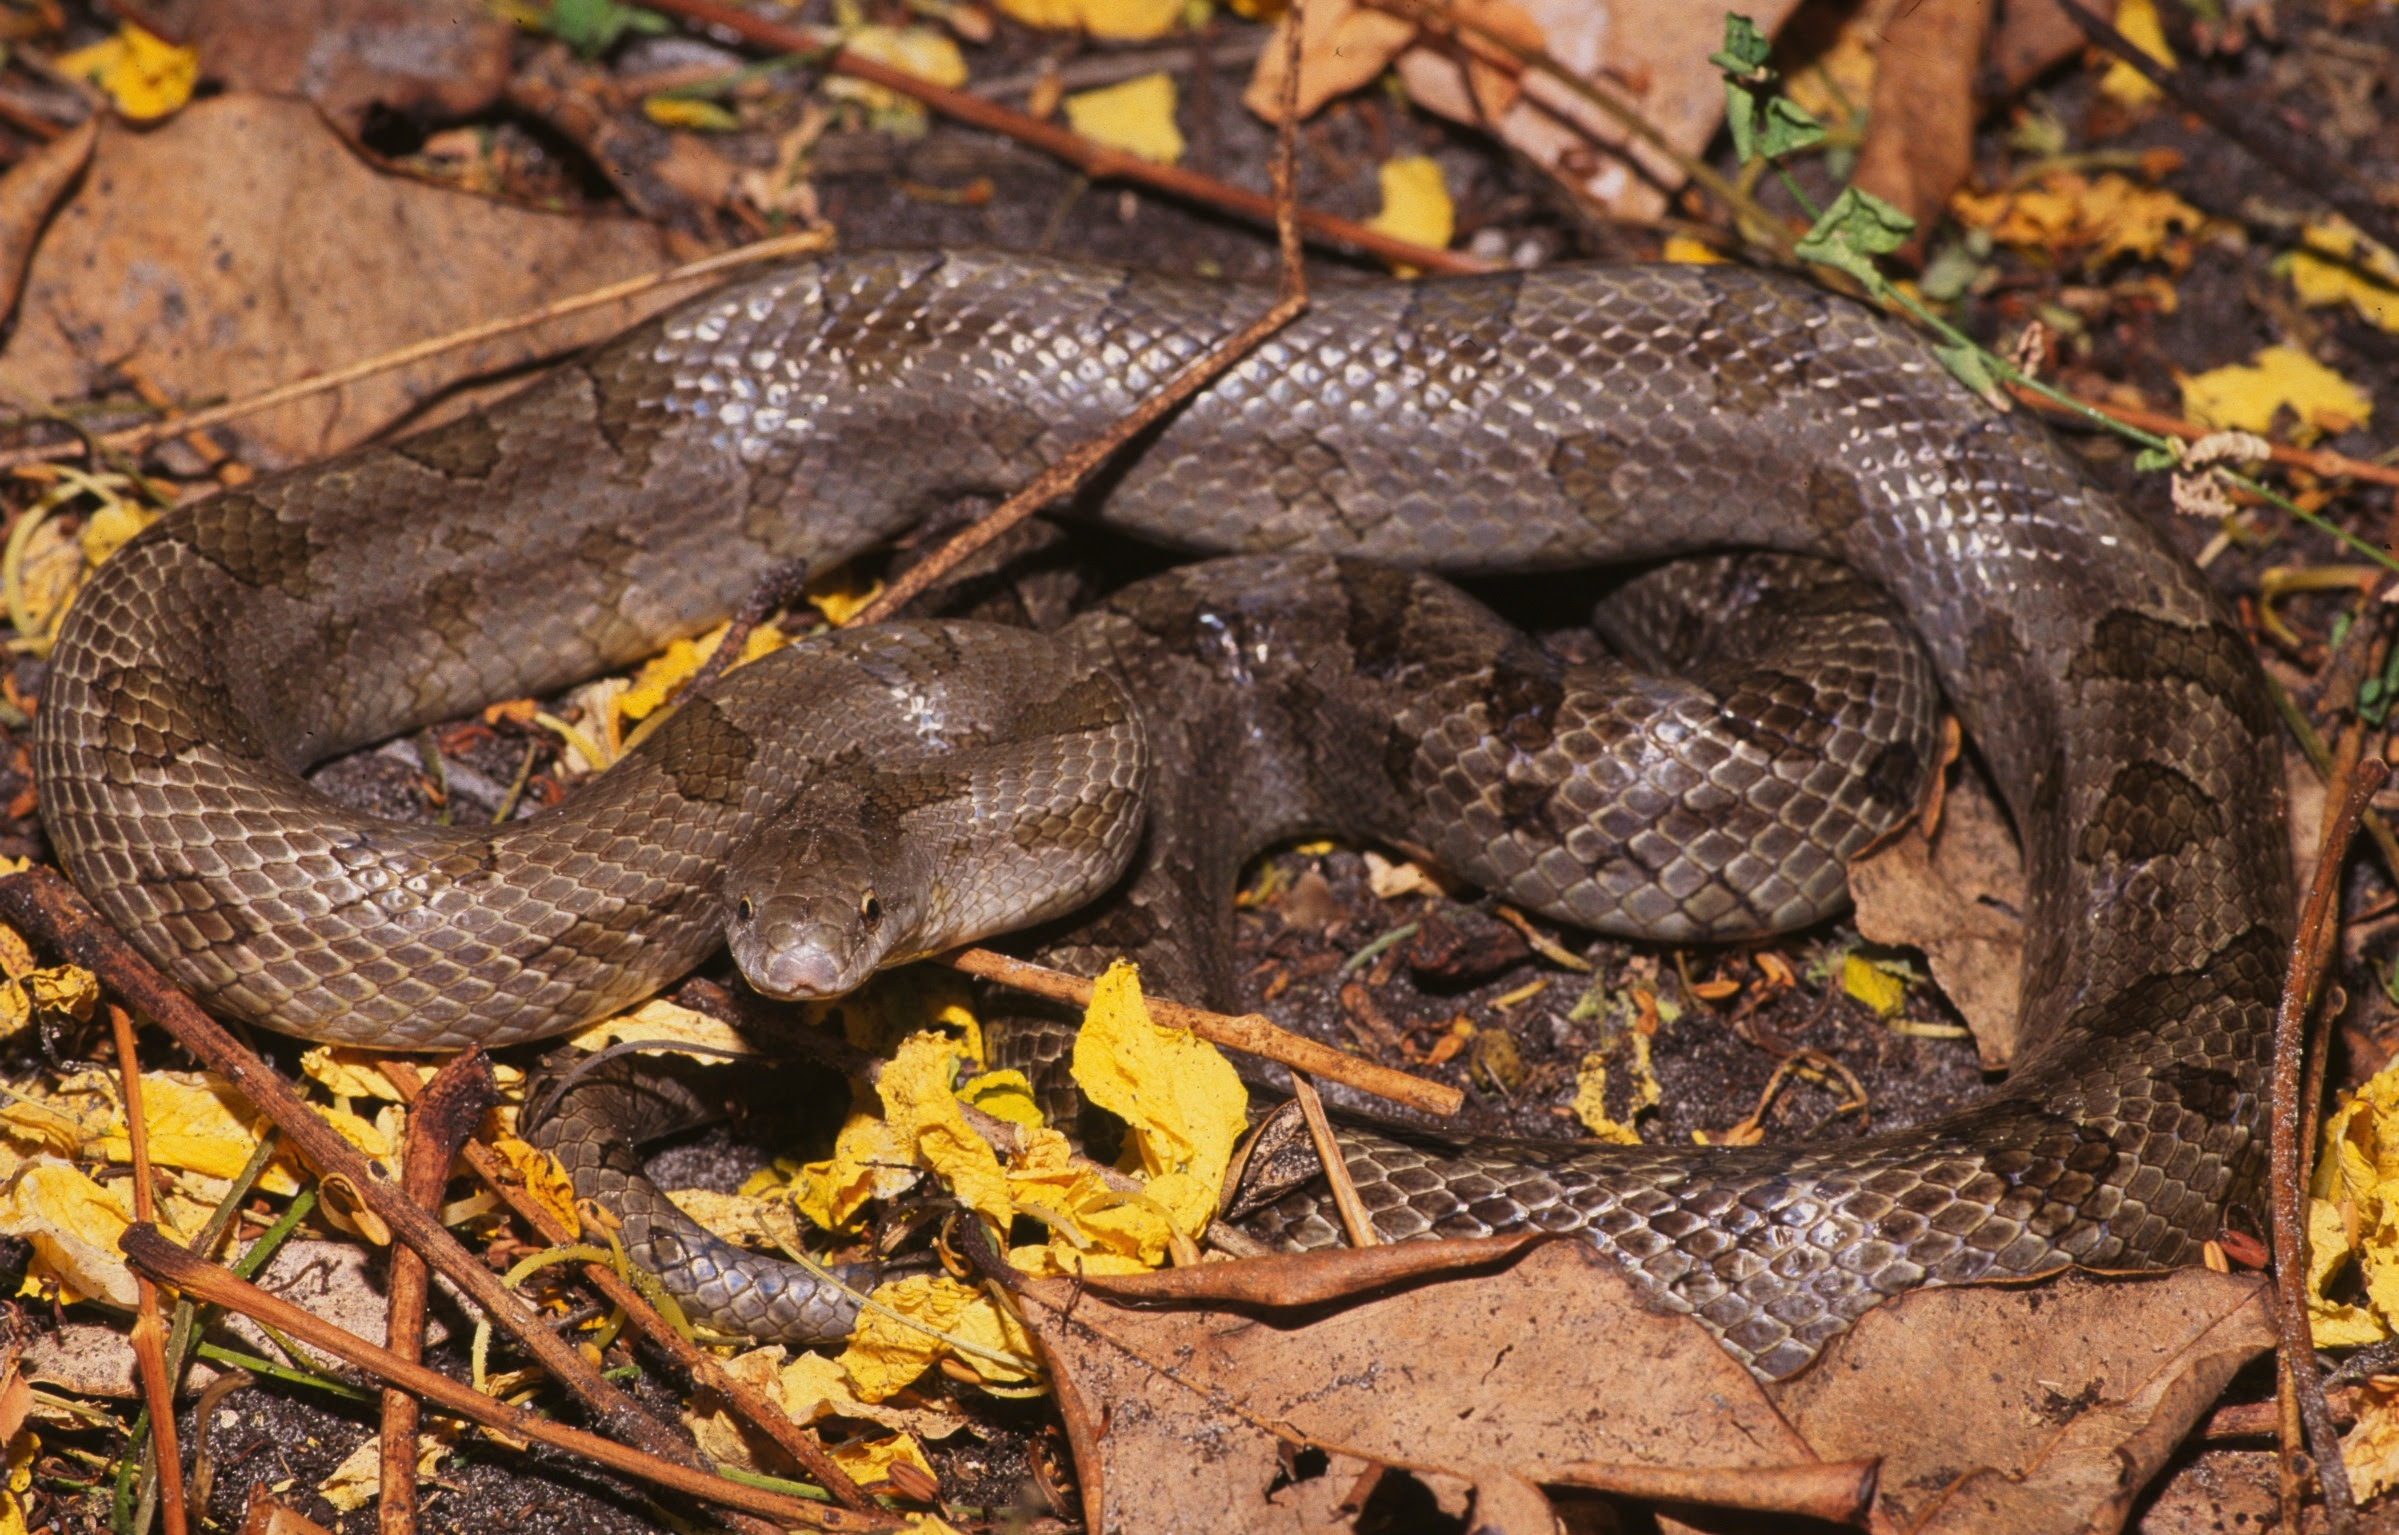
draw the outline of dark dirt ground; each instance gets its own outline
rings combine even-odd
[[[1654,1039],[1664,1100],[1641,1127],[1657,1143],[1729,1126],[1749,1115],[1776,1063],[1770,1040],[1823,1050],[1856,1072],[1871,1100],[1863,1113],[1836,1117],[1832,1092],[1800,1084],[1765,1116],[1769,1137],[1853,1136],[1952,1107],[1984,1084],[1966,1041],[1905,1037],[1823,979],[1815,962],[1857,942],[1843,923],[1767,945],[1808,981],[1763,1000],[1757,961],[1740,951],[1688,954],[1561,933],[1594,967],[1587,978],[1536,958],[1470,899],[1371,896],[1360,850],[1274,853],[1250,881],[1276,891],[1241,917],[1244,999],[1279,1022],[1467,1088],[1467,1129],[1569,1136],[1575,1063],[1623,1031],[1616,1009],[1577,1003],[1639,985],[1677,1009]],[[1170,270],[1270,276],[1272,243],[1242,224],[1083,178],[1025,149],[937,123],[921,141],[838,132],[824,147],[822,205],[848,245],[959,243],[1054,249]],[[2399,407],[2399,340],[2334,311],[2297,312],[2266,270],[2265,241],[2205,240],[2176,282],[2176,311],[2006,255],[1966,310],[1974,334],[1998,346],[2035,313],[2079,315],[2082,329],[2068,341],[2068,377],[2131,380],[2153,399],[2173,398],[2173,376],[2239,360],[2278,337],[2304,333],[2390,417]],[[1303,196],[1338,213],[1372,212],[1376,159],[1413,148],[1440,157],[1460,206],[1462,241],[1515,259],[1652,254],[1649,231],[1593,228],[1491,143],[1379,98],[1333,108],[1303,133]],[[2308,129],[2377,181],[2399,173],[2399,122],[2377,110],[2362,125],[2327,112],[2324,78],[2366,67],[2386,92],[2399,84],[2399,13],[2287,1],[2274,7],[2281,43],[2197,66]],[[2173,151],[2181,162],[2164,184],[2213,215],[2260,236],[2285,228],[2309,200],[2212,132],[2169,110],[2132,120],[2094,95],[2092,71],[2070,65],[1986,125],[1984,163],[1999,166],[2012,110],[2043,110],[2065,125],[2076,148]],[[254,1482],[349,1535],[373,1528],[373,1507],[338,1519],[312,1489],[371,1429],[371,1413],[294,1387],[263,1385],[229,1396],[204,1431],[217,1468],[213,1520],[234,1528]],[[616,1535],[682,1526],[692,1509],[657,1510],[636,1490],[563,1462],[471,1441],[425,1496],[427,1529]],[[1057,1452],[1046,1413],[961,1392],[984,1432],[930,1447],[954,1512],[1035,1528],[1053,1516],[1028,1471],[1028,1455]],[[2389,884],[2361,857],[2353,872],[2352,909],[2375,913],[2347,934],[2336,1081],[2358,1081],[2399,1049],[2399,1013],[2376,978],[2399,948]],[[2194,1447],[2152,1501],[2153,1528],[2255,1530],[2272,1520],[2271,1467],[2256,1447]],[[1200,169],[1261,185],[1269,136],[1237,103],[1241,71],[1217,66],[1206,89],[1185,80],[1183,125]],[[427,814],[415,751],[352,758],[321,775],[338,793],[395,814]],[[96,1475],[62,1450],[114,1457],[116,1440],[93,1433],[47,1436],[52,1496],[41,1512],[63,1530],[106,1529],[105,1502],[66,1485]],[[731,1187],[770,1154],[752,1135],[718,1130],[662,1154],[657,1171],[670,1183]],[[2173,514],[2157,477],[2136,477],[2113,439],[2077,439],[2098,474],[2195,553],[2211,529]],[[1448,926],[1491,967],[1449,976],[1404,941],[1354,969],[1347,961],[1381,934],[1416,921]],[[438,734],[456,763],[502,785],[514,778],[530,738],[470,723]],[[2266,564],[2328,557],[2322,540],[2303,534],[2217,559],[2209,573],[2236,602],[2250,597]],[[558,187],[589,197],[604,183],[552,136],[511,121]],[[2385,491],[2350,491],[2332,503],[2335,516],[2378,543],[2392,514]],[[978,74],[1000,74],[1050,44],[1002,21],[997,62],[978,55]],[[2285,608],[2295,627],[2320,646],[2339,599],[2296,597]],[[0,732],[0,805],[26,786],[21,729]],[[1476,1022],[1480,1044],[1437,1066],[1422,1058],[1457,1016]],[[1645,1516],[1590,1502],[1574,1513],[1579,1528],[1649,1528]],[[2303,652],[2270,657],[2304,702],[2323,657]],[[1694,978],[1746,981],[1738,1000],[1710,1005],[1684,991],[1682,967]],[[26,817],[0,826],[0,853],[40,853],[39,826]],[[921,188],[960,188],[982,176],[993,190],[980,207],[928,200]],[[1381,1528],[1436,1529],[1428,1509],[1402,1501]],[[60,1059],[105,1052],[99,1036],[50,1036]],[[678,1396],[650,1362],[642,1390],[670,1417]],[[1929,987],[1910,994],[1909,1017],[1952,1021]],[[1323,257],[1313,271],[1326,284],[1372,275]],[[2359,431],[2324,445],[2364,457],[2380,445]],[[1539,979],[1547,989],[1502,1013],[1492,1001]],[[821,1151],[804,1135],[770,1143],[773,1155]],[[464,1350],[454,1342],[434,1362],[463,1375]],[[2253,1370],[2235,1393],[2256,1400],[2270,1383]],[[408,153],[404,124],[379,150]],[[39,669],[26,666],[15,681],[30,697]],[[203,1440],[186,1411],[185,1443]]]

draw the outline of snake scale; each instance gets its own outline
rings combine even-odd
[[[2255,1178],[2266,1041],[2291,914],[2271,709],[2246,643],[2188,563],[2086,479],[2043,429],[1964,390],[1915,334],[1790,279],[1727,267],[1577,268],[1337,290],[1191,403],[1117,472],[1090,513],[1129,533],[1189,551],[1347,557],[1458,574],[1548,569],[1736,546],[1830,557],[1872,577],[1903,612],[2012,808],[2027,858],[2024,1064],[1981,1104],[1909,1130],[1834,1146],[1718,1149],[1440,1142],[1350,1129],[1344,1150],[1387,1235],[1470,1234],[1522,1224],[1588,1233],[1661,1303],[1693,1312],[1760,1376],[1788,1376],[1871,1304],[1907,1288],[2084,1264],[2125,1269],[2190,1262]],[[835,257],[747,278],[626,333],[486,413],[180,508],[128,545],[85,588],[59,638],[36,727],[44,819],[69,875],[145,954],[216,1009],[296,1034],[424,1050],[545,1036],[646,993],[698,960],[723,930],[711,852],[774,791],[778,760],[735,704],[696,700],[659,732],[642,772],[504,834],[396,826],[332,806],[295,776],[302,764],[509,696],[552,691],[692,632],[793,559],[826,566],[892,538],[942,503],[1014,486],[1255,312],[1249,290],[1024,256],[925,252]],[[1554,690],[1513,686],[1445,706],[1488,724],[1499,777],[1561,748]],[[1330,576],[1365,648],[1412,619],[1419,592],[1341,565]],[[1290,1247],[1334,1239],[1316,1194],[1301,1187],[1249,1214],[1251,1229]],[[1070,730],[1099,731],[1114,705],[1089,689],[1062,707]]]

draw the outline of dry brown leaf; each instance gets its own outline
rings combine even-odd
[[[475,0],[280,0],[269,6],[250,0],[186,0],[160,9],[161,19],[200,54],[204,76],[233,91],[305,97],[316,104],[347,133],[356,135],[371,105],[423,120],[449,121],[474,116],[496,103],[508,79],[514,29]]]
[[[83,171],[96,141],[101,116],[96,114],[81,125],[26,156],[0,177],[0,317],[13,310],[29,259],[53,209]]]
[[[2103,1277],[2074,1272],[2027,1285],[1989,1285],[1915,1291],[1870,1311],[1804,1374],[1765,1391],[1824,1459],[1879,1454],[1884,1465],[1872,1526],[1877,1531],[1953,1531],[1978,1535],[2043,1535],[2119,1530],[2134,1500],[2243,1363],[2274,1344],[2264,1279],[2193,1268],[2158,1275]]]
[[[1998,98],[2004,100],[2085,48],[2085,37],[2059,0],[2009,0],[2002,8],[1987,51]],[[2105,19],[2114,17],[2115,0],[2082,0],[2088,9]]]
[[[1860,933],[1871,942],[1916,948],[1924,952],[1936,981],[1973,1031],[1982,1065],[1996,1071],[2013,1060],[2019,1041],[2018,1004],[2021,978],[2022,924],[2008,913],[2023,910],[2024,890],[2020,855],[1998,806],[1969,774],[1947,791],[1938,835],[1929,840],[1915,823],[1850,866],[1849,881]]]
[[[30,264],[16,330],[0,360],[15,385],[56,399],[88,394],[106,370],[127,363],[173,397],[240,395],[671,263],[665,236],[636,222],[538,213],[378,172],[355,156],[308,103],[231,95],[195,103],[155,132],[104,125],[82,186],[54,218]],[[265,467],[321,457],[359,442],[458,379],[494,372],[620,330],[647,309],[614,304],[543,329],[492,340],[242,420],[240,429]],[[663,290],[646,307],[686,295]]]
[[[1417,33],[1414,23],[1354,0],[1321,0],[1304,8],[1297,110],[1304,119],[1328,101],[1364,86],[1380,74]],[[1284,76],[1286,18],[1262,52],[1243,100],[1248,109],[1271,122],[1279,118]]]
[[[1723,8],[1681,0],[1515,0],[1524,20],[1545,38],[1548,55],[1633,108],[1680,152],[1701,154],[1722,120],[1724,83],[1708,56],[1722,46]],[[1681,187],[1683,175],[1670,158],[1645,145],[1629,147],[1621,125],[1556,80],[1534,71],[1520,77],[1521,96],[1497,117],[1487,117],[1454,52],[1419,44],[1398,57],[1398,71],[1414,102],[1461,122],[1489,127],[1508,143],[1618,215],[1653,219],[1667,209],[1667,189]],[[1766,33],[1777,31],[1798,0],[1763,0],[1738,7]]]
[[[1853,184],[1886,200],[1915,219],[1920,232],[1929,229],[1972,167],[1974,125],[1977,120],[1977,75],[1991,18],[1992,0],[1925,0],[1896,10],[1880,47],[1868,129]]]
[[[1746,1373],[1693,1318],[1648,1310],[1612,1261],[1583,1242],[1548,1241],[1501,1271],[1389,1284],[1345,1309],[1264,1310],[1221,1306],[1126,1306],[1058,1280],[1032,1285],[1024,1311],[1049,1360],[1082,1480],[1086,1516],[1092,1530],[1265,1531],[1306,1528],[1327,1502],[1312,1482],[1287,1483],[1287,1451],[1304,1442],[1341,1456],[1490,1484],[1494,1466],[1514,1477],[1546,1479],[1543,1467],[1619,1467],[1654,1473],[1707,1467],[1725,1497],[1739,1497],[1745,1468],[1805,1468],[1814,1458]],[[1317,1295],[1321,1271],[1344,1259],[1373,1268],[1391,1249],[1319,1257],[1303,1280],[1288,1258],[1227,1265],[1265,1293]],[[1517,1488],[1489,1484],[1477,1507],[1506,1505],[1511,1528],[1537,1529]],[[1819,1467],[1829,1480],[1855,1486],[1855,1468]],[[1486,1263],[1502,1246],[1455,1244]]]

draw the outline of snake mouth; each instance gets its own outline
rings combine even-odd
[[[826,928],[795,936],[781,936],[754,954],[735,956],[751,986],[766,996],[783,1001],[819,1000],[843,995],[865,979],[843,960],[847,936]]]

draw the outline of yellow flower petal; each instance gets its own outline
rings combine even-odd
[[[2181,380],[2184,415],[2205,425],[2267,434],[2282,411],[2288,410],[2296,419],[2290,436],[2302,445],[2327,431],[2365,425],[2371,417],[2372,402],[2364,392],[2298,348],[2280,344],[2261,350],[2249,364],[2233,364]]]
[[[582,1234],[581,1218],[575,1204],[571,1181],[553,1156],[514,1136],[502,1136],[493,1141],[493,1148],[522,1178],[529,1194],[563,1224],[570,1240]]]
[[[1366,224],[1379,232],[1434,249],[1446,249],[1454,234],[1455,212],[1439,163],[1427,156],[1406,156],[1386,161],[1377,169],[1383,208]]]
[[[998,0],[999,9],[1014,19],[1033,27],[1054,30],[1082,30],[1101,38],[1132,40],[1155,38],[1170,30],[1186,10],[1185,0]]]
[[[925,1031],[909,1038],[875,1083],[889,1124],[922,1164],[939,1175],[959,1200],[1004,1230],[1013,1212],[1006,1181],[992,1146],[967,1125],[951,1086],[955,1065],[963,1053],[959,1043],[941,1032]]]
[[[1843,990],[1848,995],[1884,1018],[1895,1017],[1904,1005],[1907,979],[1854,952],[1844,956],[1842,975]]]
[[[1216,1048],[1193,1034],[1160,1028],[1152,1022],[1142,1002],[1137,970],[1120,960],[1098,980],[1071,1061],[1073,1076],[1091,1102],[1125,1120],[1130,1130],[1125,1160],[1152,1180],[1152,1194],[1186,1235],[1196,1237],[1213,1215],[1216,1197],[1236,1142],[1246,1130],[1246,1092],[1237,1074]],[[1185,1175],[1169,1188],[1161,1186],[1168,1173]]]
[[[2177,62],[2166,39],[2154,0],[2119,0],[2114,17],[2115,28],[2136,48],[2163,66],[2173,68]],[[2122,104],[2133,107],[2159,98],[2160,90],[2130,65],[2116,60],[2101,81],[2100,91]]]
[[[1176,94],[1173,78],[1162,72],[1138,77],[1114,86],[1069,95],[1062,102],[1070,125],[1076,134],[1156,163],[1172,164],[1180,160],[1185,144],[1175,120]]]
[[[0,1232],[26,1240],[34,1250],[20,1294],[40,1294],[42,1279],[55,1279],[62,1302],[97,1299],[122,1309],[132,1309],[138,1296],[135,1281],[118,1250],[118,1240],[134,1216],[126,1196],[91,1179],[75,1166],[46,1154],[31,1159],[0,1191]]]
[[[120,113],[133,120],[155,119],[173,112],[188,100],[199,76],[199,60],[196,50],[172,45],[128,22],[111,39],[57,57],[53,64],[63,73],[90,81],[108,93]]]

